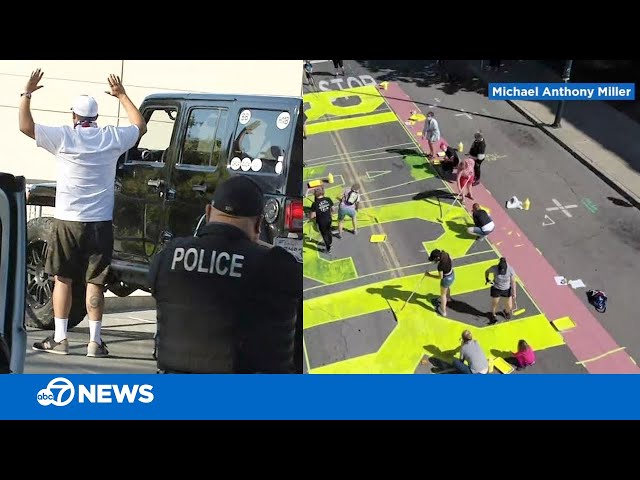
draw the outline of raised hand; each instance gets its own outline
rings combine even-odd
[[[122,84],[120,77],[113,74],[108,76],[108,83],[111,91],[104,91],[108,94],[117,98],[121,97],[121,96],[126,94],[125,90]]]
[[[30,94],[43,87],[43,85],[38,85],[43,76],[43,72],[39,68],[33,71],[25,87],[25,93]]]

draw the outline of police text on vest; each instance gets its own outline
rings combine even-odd
[[[202,249],[190,248],[186,250],[181,247],[177,247],[174,252],[171,270],[176,270],[176,263],[185,271],[196,271],[200,273],[207,273],[211,274],[215,273],[220,276],[241,277],[244,257],[243,255],[231,254],[223,251],[221,252],[211,251],[210,258],[206,258],[207,263],[205,265],[205,257],[209,257],[206,250]]]

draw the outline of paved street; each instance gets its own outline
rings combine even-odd
[[[346,61],[346,78],[334,78],[331,62],[315,64],[315,92],[306,91],[309,138],[305,142],[306,180],[334,177],[327,194],[333,198],[356,180],[364,186],[358,236],[346,232],[341,240],[335,239],[330,256],[317,246],[318,235],[308,223],[305,247],[305,337],[306,371],[313,373],[438,373],[458,345],[460,332],[469,327],[490,357],[505,357],[523,337],[538,351],[538,363],[526,373],[638,373],[634,359],[640,356],[640,330],[635,327],[632,297],[640,276],[631,266],[638,263],[640,244],[640,213],[557,143],[508,104],[488,100],[482,84],[469,78],[462,81],[445,78],[431,61]],[[463,141],[466,153],[478,128],[484,132],[488,156],[483,165],[482,185],[473,191],[477,201],[489,209],[498,227],[489,239],[476,242],[464,232],[471,222],[468,214],[440,192],[449,192],[453,186],[440,178],[440,172],[427,164],[423,154],[422,121],[408,122],[411,112],[425,113],[434,110],[444,139],[454,146]],[[484,270],[495,263],[500,255],[506,256],[519,274],[518,315],[488,327],[489,288],[484,285]],[[433,269],[425,254],[436,247],[451,252],[457,277],[452,292],[455,301],[447,318],[438,316],[430,302],[439,289],[437,279],[421,278],[426,268]],[[604,289],[610,297],[607,313],[599,315],[586,301],[586,289]],[[505,210],[504,203],[513,196],[531,201],[531,210]],[[550,322],[568,315],[577,327],[560,333]],[[555,275],[583,281],[585,288],[555,285]],[[371,234],[386,234],[386,242],[370,243]],[[387,89],[372,86],[389,80]],[[417,293],[402,307],[417,286]]]
[[[124,298],[106,298],[107,312],[103,320],[102,337],[106,343],[111,355],[106,358],[86,358],[86,349],[89,338],[88,323],[86,319],[68,333],[70,352],[69,356],[55,355],[34,351],[30,347],[34,342],[42,340],[51,333],[33,329],[28,330],[27,356],[25,366],[25,373],[67,374],[82,373],[156,373],[156,362],[152,357],[156,319],[156,313],[152,298],[148,296],[140,297],[133,296]]]

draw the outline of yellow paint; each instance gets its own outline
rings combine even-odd
[[[501,357],[497,357],[493,359],[493,367],[501,373],[504,374],[509,374],[513,372],[514,371],[514,367],[503,358]]]
[[[526,317],[482,328],[477,328],[449,318],[441,317],[434,312],[425,295],[436,296],[439,291],[439,279],[426,277],[414,298],[401,313],[400,309],[424,274],[419,274],[393,279],[314,298],[304,302],[304,329],[393,308],[398,318],[398,324],[377,352],[311,370],[310,373],[412,373],[425,354],[450,361],[450,353],[458,347],[462,330],[469,329],[484,348],[489,358],[493,357],[491,350],[510,352],[516,348],[518,340],[524,337],[535,350],[542,350],[564,344],[562,336],[543,314]],[[394,113],[379,108],[386,101],[374,87],[361,87],[347,91],[323,92],[309,97],[308,101],[315,104],[307,113],[310,120],[330,119],[326,121],[312,121],[307,124],[308,134],[365,126],[398,120]],[[437,204],[410,201],[365,209],[361,212],[370,214],[359,218],[359,227],[373,225],[373,215],[382,223],[416,218],[433,222],[438,218],[440,211]],[[335,283],[349,281],[358,277],[352,258],[329,262],[321,258],[315,250],[305,248],[304,257],[305,275],[323,283]],[[422,243],[429,252],[436,244],[445,249],[455,258],[461,258],[475,242],[465,234],[468,212],[463,208],[445,206],[456,212],[458,219],[445,221],[442,235],[436,240]],[[456,295],[489,288],[484,285],[484,271],[496,261],[491,261],[456,267],[456,279],[451,294]],[[338,107],[332,103],[336,98],[357,95],[363,100],[354,107]],[[381,295],[381,291],[394,285],[389,302]],[[418,143],[403,122],[399,122],[419,149]],[[425,345],[437,346],[438,350],[434,352],[425,351]],[[338,267],[338,262],[344,262],[351,263],[349,268]],[[326,282],[313,277],[318,274],[324,275]],[[365,115],[359,117],[339,118],[347,115]],[[411,268],[425,265],[424,263],[400,268]],[[399,186],[393,186],[374,191],[381,191]],[[306,229],[313,234],[310,224]]]
[[[370,114],[375,112],[382,106],[386,104],[384,99],[374,86],[364,86],[350,89],[337,90],[333,90],[304,95],[304,102],[309,103],[309,107],[305,112],[309,126],[323,117],[338,117]],[[358,97],[359,101],[357,104],[349,106],[341,106],[334,104],[339,98]],[[389,111],[388,106],[383,110]]]
[[[575,327],[576,325],[570,317],[566,316],[555,320],[552,323],[556,328],[559,331],[564,331],[569,330]]]
[[[328,132],[361,127],[372,126],[385,123],[396,122],[396,115],[392,112],[384,112],[386,113],[375,114],[351,118],[334,120],[314,123],[315,124],[307,124],[307,135],[311,135]]]
[[[310,188],[312,188],[320,186],[324,183],[323,182],[322,180],[315,180],[308,182],[309,189]]]
[[[388,88],[389,83],[388,81],[384,81],[379,84],[379,85],[381,89],[387,90]]]
[[[425,115],[420,113],[418,113],[411,115],[409,118],[410,121],[417,122],[422,122],[426,120],[426,116]]]
[[[489,214],[491,213],[491,209],[490,209],[487,207],[481,205],[480,208],[485,211]]]
[[[378,243],[386,241],[387,235],[381,234],[375,234],[370,236],[370,243]]]
[[[626,347],[620,347],[609,351],[605,353],[589,359],[582,361],[576,362],[576,364],[584,365],[584,364],[592,362],[601,359],[614,353],[616,353],[625,350]]]
[[[346,129],[369,126],[397,121],[397,117],[387,106],[384,99],[374,86],[364,86],[350,89],[327,91],[304,95],[304,101],[309,103],[310,107],[305,112],[307,119],[307,135],[311,135]],[[346,106],[335,105],[336,99],[356,97],[360,100],[357,104]]]

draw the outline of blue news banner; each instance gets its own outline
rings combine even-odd
[[[490,100],[518,100],[551,101],[563,100],[568,101],[598,101],[619,100],[635,101],[635,83],[567,83],[490,83],[488,95]]]
[[[257,420],[320,419],[578,419],[640,419],[640,376],[630,375],[133,375],[51,375],[0,375],[0,419],[158,419],[181,420],[216,419]]]

